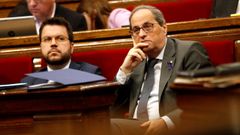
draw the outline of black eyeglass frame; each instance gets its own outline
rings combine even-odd
[[[157,23],[158,22],[154,23],[147,22],[145,23],[141,26],[136,26],[132,28],[129,32],[132,36],[138,36],[140,32],[141,29],[146,33],[152,32],[154,27],[154,24],[159,24]]]

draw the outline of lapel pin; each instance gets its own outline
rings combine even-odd
[[[173,61],[171,61],[167,62],[167,64],[168,70],[172,70],[173,68]]]

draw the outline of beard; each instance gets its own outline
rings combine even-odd
[[[44,59],[48,65],[58,66],[63,65],[64,65],[71,59],[71,55],[66,53],[64,55],[63,53],[59,59],[53,59],[53,60],[49,58],[51,57],[48,56],[44,56]]]

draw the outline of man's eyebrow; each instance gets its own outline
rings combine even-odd
[[[145,22],[140,25],[132,26],[135,27],[139,27],[147,23],[152,23],[148,21]]]
[[[41,36],[44,37],[57,37],[62,36],[66,37],[68,35],[55,35],[53,36]]]

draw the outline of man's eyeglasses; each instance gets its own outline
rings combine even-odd
[[[148,33],[153,31],[153,28],[154,24],[159,24],[157,23],[152,23],[146,22],[148,23],[144,23],[141,27],[137,26],[133,27],[131,31],[130,29],[130,34],[133,36],[138,36],[140,32],[141,28],[144,32]]]
[[[69,39],[67,37],[63,36],[59,35],[61,36],[52,37],[48,37],[48,36],[42,38],[41,42],[45,44],[51,44],[53,39],[55,39],[55,42],[60,44],[63,43],[67,42]]]

